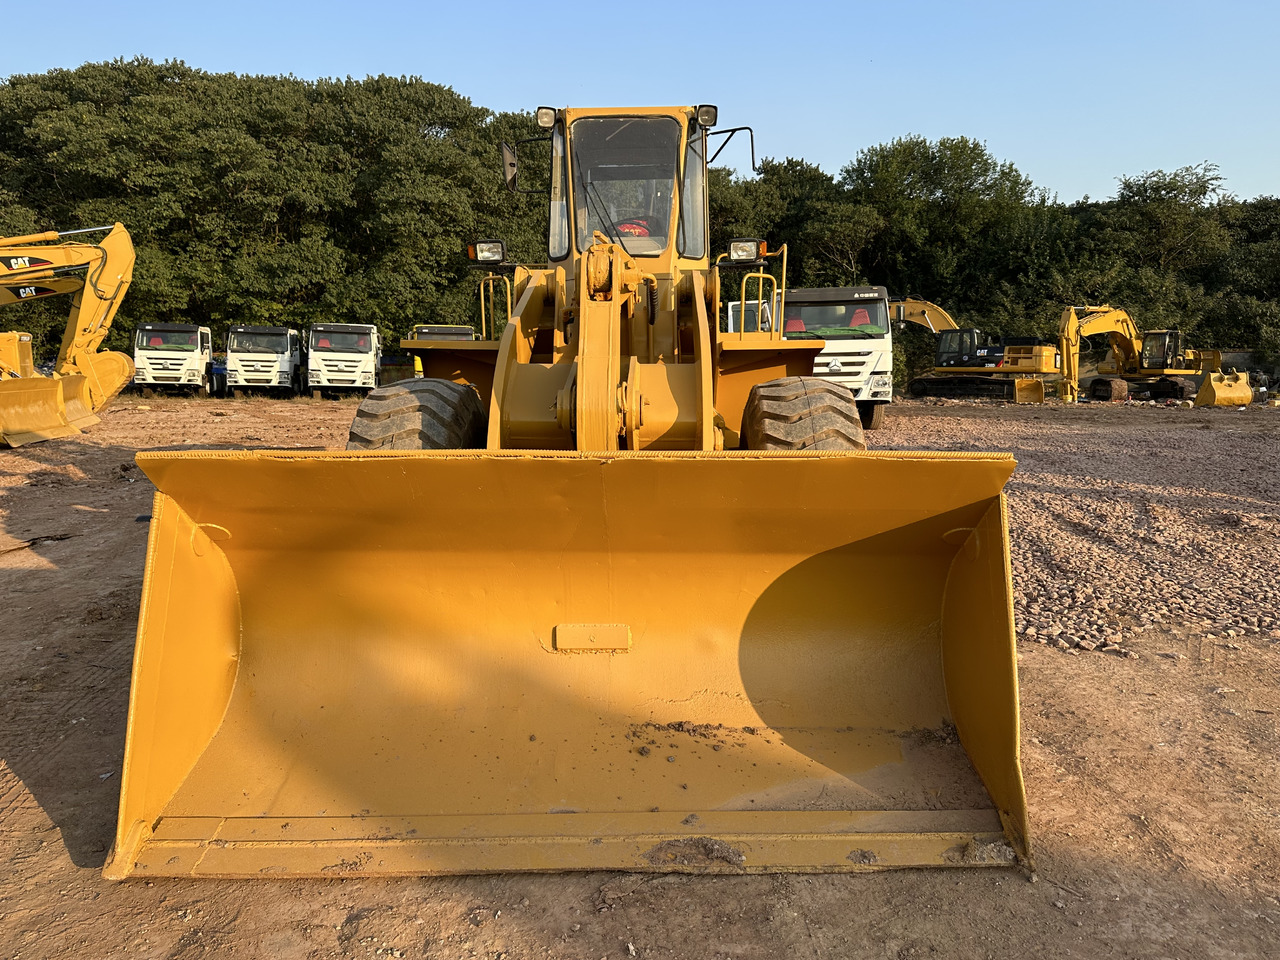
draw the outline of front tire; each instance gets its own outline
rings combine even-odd
[[[861,419],[853,395],[847,388],[811,377],[790,377],[752,386],[744,411],[742,438],[747,450],[865,450],[866,446]]]
[[[477,393],[471,386],[440,379],[411,378],[373,389],[362,401],[350,428],[347,450],[378,450],[476,449],[484,447],[487,433],[487,417]]]
[[[857,402],[857,408],[864,431],[883,429],[887,403]]]

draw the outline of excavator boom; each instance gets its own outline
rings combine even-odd
[[[11,446],[73,434],[98,421],[96,414],[134,378],[133,361],[125,354],[99,350],[131,280],[135,256],[131,240],[125,228],[117,222],[114,226],[59,233],[55,231],[19,237],[0,238],[0,308],[48,296],[71,295],[71,309],[51,379],[31,373],[21,377],[0,368],[0,438]],[[108,233],[96,243],[73,241],[55,242],[68,236],[101,231]]]

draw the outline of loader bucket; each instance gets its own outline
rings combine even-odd
[[[1194,400],[1194,405],[1198,407],[1209,406],[1240,406],[1252,403],[1253,393],[1247,373],[1214,373],[1206,374]]]
[[[1043,381],[1035,378],[1017,378],[1014,382],[1016,403],[1043,403],[1045,399],[1045,390]]]
[[[1022,776],[1004,486],[1015,465],[1010,455],[954,453],[636,453],[601,455],[516,452],[238,452],[140,453],[138,463],[156,485],[134,667],[117,837],[104,873],[115,880],[133,876],[410,875],[589,869],[723,873],[861,871],[894,867],[1026,863],[1027,814]]]
[[[38,376],[0,381],[0,438],[12,448],[28,443],[72,435],[82,432],[78,426],[69,421],[60,380]],[[92,423],[98,419],[90,414]]]

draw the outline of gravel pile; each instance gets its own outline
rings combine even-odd
[[[1072,649],[1130,653],[1129,643],[1160,629],[1228,644],[1238,637],[1280,638],[1280,416],[1267,409],[1186,411],[1043,407],[1036,419],[1022,411],[970,407],[962,416],[905,405],[874,440],[880,449],[997,450],[1013,452],[1020,463],[1006,490],[1009,499],[1016,624],[1021,639]]]

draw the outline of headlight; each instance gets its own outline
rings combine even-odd
[[[278,382],[281,384],[288,384],[290,381],[290,376],[286,373],[282,372],[278,374]]]
[[[887,389],[891,388],[891,377],[886,375],[872,376],[870,384],[873,389]]]
[[[481,240],[468,247],[469,259],[476,262],[485,263],[502,263],[505,258],[505,243],[500,240]]]
[[[321,377],[320,373],[315,371],[310,371],[308,377],[309,382],[313,383],[317,383],[321,381]]]
[[[753,263],[763,260],[767,249],[764,240],[742,238],[729,241],[729,259],[734,262],[745,263]]]

